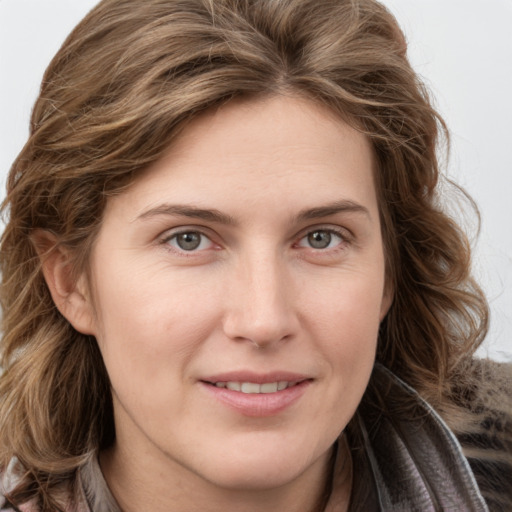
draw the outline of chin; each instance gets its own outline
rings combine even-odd
[[[234,491],[257,492],[268,491],[282,487],[294,481],[305,469],[301,467],[279,467],[279,469],[272,467],[272,463],[268,463],[263,467],[243,467],[223,468],[220,475],[218,468],[208,480],[219,488],[229,489]]]
[[[225,448],[224,456],[219,459],[209,458],[209,464],[201,465],[202,477],[221,488],[242,491],[261,491],[270,490],[285,486],[296,480],[304,473],[327,462],[330,457],[330,447],[318,456],[313,446],[311,451],[305,450],[303,445],[299,451],[300,443],[291,443],[284,448],[281,441],[280,446],[270,443],[263,448],[257,445],[254,450]]]

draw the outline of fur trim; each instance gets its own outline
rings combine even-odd
[[[455,406],[443,414],[445,420],[456,435],[471,466],[481,491],[491,511],[503,512],[512,510],[512,363],[499,363],[486,359],[474,359],[464,367],[455,380],[457,384],[453,395]]]

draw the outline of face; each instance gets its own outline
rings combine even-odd
[[[126,192],[109,200],[92,255],[90,285],[94,310],[87,330],[96,336],[112,383],[117,440],[115,449],[129,458],[150,461],[153,468],[185,474],[224,488],[259,488],[282,485],[306,473],[329,455],[330,448],[355,412],[367,384],[374,360],[378,327],[389,306],[384,280],[384,259],[370,145],[365,137],[325,110],[303,99],[281,97],[231,103],[192,122],[164,157],[146,170]]]

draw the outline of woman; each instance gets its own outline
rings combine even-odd
[[[436,144],[445,127],[407,61],[404,38],[391,15],[377,1],[241,0],[104,0],[79,24],[49,66],[33,113],[30,138],[11,170],[5,207],[10,217],[2,239],[3,373],[0,383],[1,461],[5,510],[153,511],[230,510],[344,511],[349,510],[505,510],[510,506],[511,450],[510,400],[504,368],[471,359],[487,328],[486,301],[469,274],[469,247],[462,231],[439,207]]]

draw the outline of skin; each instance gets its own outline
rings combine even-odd
[[[74,288],[66,283],[65,265],[57,257],[48,261],[44,271],[57,304],[77,330],[96,336],[112,383],[117,438],[114,446],[101,456],[101,465],[109,486],[124,511],[313,511],[323,493],[333,444],[352,417],[366,387],[374,361],[378,328],[392,301],[385,285],[384,258],[373,172],[372,152],[369,140],[323,108],[305,99],[280,96],[258,100],[234,101],[191,122],[165,156],[150,167],[124,193],[109,200],[91,258],[90,282],[83,277]],[[283,411],[263,417],[246,415],[225,405],[206,390],[202,380],[211,375],[240,370],[261,374],[283,370],[303,374],[310,380],[303,394]],[[201,243],[194,251],[180,249],[176,233],[196,233]],[[212,217],[184,210],[182,206],[216,212]],[[350,477],[342,483],[345,506],[350,494]],[[314,232],[327,247],[312,246]]]

